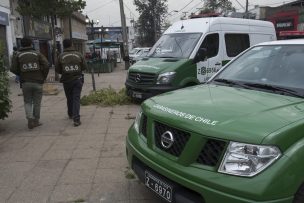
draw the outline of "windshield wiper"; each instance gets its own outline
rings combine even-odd
[[[158,57],[156,58],[176,58],[178,57],[166,56],[160,56]]]
[[[267,84],[253,83],[246,83],[245,85],[252,87],[268,90],[275,92],[279,92],[283,94],[286,94],[302,98],[304,97],[304,95],[297,92],[297,91],[287,88],[275,86]]]
[[[221,78],[217,78],[213,80],[215,82],[227,84],[231,86],[237,86],[247,89],[251,89],[251,88],[244,84],[236,81],[225,79]]]

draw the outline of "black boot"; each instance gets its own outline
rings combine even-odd
[[[80,126],[81,125],[81,121],[79,120],[74,120],[74,127]]]
[[[43,124],[39,122],[39,119],[34,119],[33,123],[34,121],[34,127],[37,127],[42,125]]]
[[[34,127],[34,119],[28,119],[28,127],[29,129],[33,129]]]

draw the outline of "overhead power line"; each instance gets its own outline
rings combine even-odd
[[[264,6],[269,6],[278,5],[282,4],[281,5],[290,3],[295,1],[296,0],[291,0],[289,1],[283,1],[275,3],[264,3],[258,6],[261,6],[259,7]],[[244,4],[244,5],[240,3],[238,0],[236,0],[236,1],[240,7],[245,10],[246,9],[245,6],[244,7],[245,3]],[[250,8],[251,7],[256,5],[258,4],[255,4],[249,3]],[[241,10],[241,8],[239,9],[235,9],[237,10]]]
[[[284,1],[276,3],[264,4],[262,5],[267,6],[282,4],[282,5],[285,4],[290,3],[295,1],[293,0],[289,1]]]
[[[87,12],[88,13],[94,12],[95,11],[101,8],[102,8],[107,5],[115,1],[113,0],[111,0],[106,3],[94,9]]]
[[[194,6],[187,10],[187,12],[191,13],[193,10],[194,9],[195,9],[199,6],[205,2],[199,2],[199,3],[194,5]],[[172,21],[176,19],[181,17],[182,16],[178,16],[174,18],[172,18]]]
[[[187,6],[191,4],[194,0],[192,0],[187,4],[183,7],[183,8],[179,10],[179,12],[186,8]]]
[[[195,0],[189,0],[191,1],[182,8],[183,9],[178,10],[178,12],[177,13],[172,15],[173,16],[177,15],[178,13],[184,9],[194,1]]]
[[[134,14],[132,10],[127,6],[128,5],[123,2],[124,6],[129,10],[134,17],[138,18],[138,16]]]
[[[193,10],[194,9],[195,9],[199,6],[205,2],[200,2],[194,6],[190,9],[187,11],[191,13]]]
[[[245,7],[237,0],[236,1],[245,11]]]

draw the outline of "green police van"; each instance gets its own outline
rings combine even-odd
[[[129,96],[142,100],[161,93],[206,82],[211,77],[229,61],[243,51],[251,46],[262,42],[276,40],[276,35],[274,25],[270,22],[256,20],[242,19],[223,17],[217,17],[213,18],[204,18],[184,20],[175,23],[165,31],[163,35],[153,47],[148,56],[130,67],[125,85]]]
[[[141,181],[152,191],[165,201],[183,203],[304,203],[304,197],[304,40],[288,40],[267,42],[253,46],[231,61],[216,74],[205,84],[181,89],[150,98],[143,103],[134,123],[129,130],[126,142],[128,162]]]

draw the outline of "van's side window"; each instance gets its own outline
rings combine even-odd
[[[219,34],[217,33],[213,34],[210,34],[206,36],[200,48],[206,48],[207,50],[207,57],[210,58],[214,57],[218,55],[219,47]]]
[[[225,34],[225,39],[227,55],[229,57],[234,57],[246,49],[250,47],[249,35],[247,34]]]

